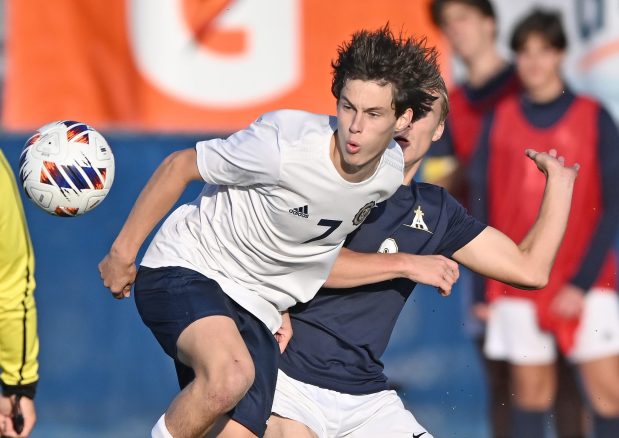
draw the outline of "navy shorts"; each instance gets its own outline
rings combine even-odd
[[[280,353],[278,345],[273,335],[267,327],[252,314],[237,304],[224,293],[218,283],[193,270],[178,267],[149,268],[140,266],[136,279],[134,291],[136,304],[140,315],[166,353],[174,360],[181,390],[196,377],[192,369],[178,360],[176,343],[182,331],[193,322],[204,317],[216,315],[224,315],[233,319],[251,355],[255,369],[255,381],[244,397],[228,415],[260,437],[264,435],[267,421],[270,415],[276,385],[278,365]]]

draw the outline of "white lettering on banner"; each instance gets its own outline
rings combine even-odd
[[[202,106],[239,107],[255,104],[278,97],[295,86],[300,81],[300,23],[299,0],[236,0],[231,2],[229,7],[213,21],[213,27],[222,30],[243,30],[247,36],[247,46],[244,52],[234,55],[218,53],[197,42],[183,17],[182,0],[129,0],[129,33],[136,62],[141,73],[158,89],[181,100]]]

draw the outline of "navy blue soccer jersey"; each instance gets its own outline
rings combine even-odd
[[[312,300],[291,308],[290,312],[294,333],[280,361],[280,368],[290,377],[303,382],[344,393],[355,394],[367,394],[387,389],[387,381],[380,358],[385,350],[397,319],[416,283],[404,278],[347,289],[322,288]],[[445,189],[433,185],[413,182],[411,186],[403,186],[388,200],[378,205],[360,228],[347,239],[346,247],[356,252],[401,252],[423,255],[441,254],[449,257],[477,236],[486,226],[473,218]]]

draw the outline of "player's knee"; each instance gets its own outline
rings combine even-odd
[[[514,402],[519,408],[527,410],[547,410],[553,405],[555,396],[555,387],[549,382],[537,382],[537,385],[517,385],[514,392]]]
[[[616,388],[605,388],[605,389],[594,394],[590,394],[590,398],[593,409],[598,415],[605,417],[619,417],[619,390]]]
[[[222,413],[227,412],[234,407],[247,392],[252,385],[254,380],[255,372],[252,363],[247,364],[240,361],[234,361],[230,364],[227,364],[207,372],[196,372],[196,378],[195,383],[205,401],[208,405],[210,410]]]

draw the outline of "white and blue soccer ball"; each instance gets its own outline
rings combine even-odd
[[[26,194],[34,203],[48,213],[60,216],[76,216],[91,210],[101,203],[107,195],[113,183],[115,166],[114,159],[110,146],[101,134],[86,124],[74,121],[56,121],[43,126],[27,141],[21,154],[19,166],[19,175]]]

